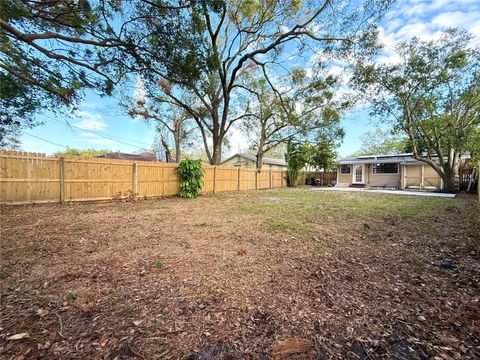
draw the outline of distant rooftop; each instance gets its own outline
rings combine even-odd
[[[268,157],[264,157],[262,161],[263,164],[276,165],[283,166],[287,166],[286,160],[282,159]],[[254,161],[256,161],[256,156],[250,154],[242,153],[238,153],[234,155],[225,160],[224,162],[229,160],[235,157],[240,157]],[[243,163],[239,163],[238,165],[241,165]],[[237,165],[237,164],[233,164],[236,165]]]
[[[154,153],[150,152],[143,152],[139,154],[133,154],[118,152],[112,152],[110,153],[98,156],[96,157],[100,158],[119,159],[128,160],[149,161],[150,161],[154,162],[159,161]]]

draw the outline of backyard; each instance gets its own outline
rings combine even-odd
[[[37,358],[240,359],[246,358],[341,359],[472,359],[480,357],[480,225],[478,204],[465,198],[450,199],[339,192],[316,192],[306,189],[288,189],[236,192],[202,196],[194,200],[172,198],[126,202],[8,207],[2,209],[0,288],[1,296],[0,358]],[[7,340],[13,335],[22,333],[20,340]]]

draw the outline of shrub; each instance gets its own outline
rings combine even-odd
[[[197,197],[200,190],[203,185],[203,175],[202,160],[182,160],[179,164],[178,170],[180,174],[181,179],[180,184],[180,191],[178,195],[183,198],[193,198]]]

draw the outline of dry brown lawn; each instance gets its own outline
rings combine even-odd
[[[446,199],[354,193],[316,192],[306,189],[282,189],[267,191],[216,194],[192,200],[173,198],[122,203],[72,204],[61,206],[32,206],[3,208],[1,218],[1,302],[0,357],[8,359],[62,358],[97,359],[266,359],[270,358],[313,359],[472,359],[480,357],[480,228],[478,204],[466,199]],[[11,335],[28,332],[28,339],[8,340]]]

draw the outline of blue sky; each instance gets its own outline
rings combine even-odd
[[[46,123],[41,126],[27,130],[21,138],[22,150],[50,154],[63,149],[66,146],[83,149],[89,148],[104,149],[127,152],[136,152],[146,148],[150,148],[154,140],[154,131],[151,126],[140,120],[133,119],[122,114],[117,105],[118,99],[110,97],[100,97],[93,93],[87,93],[80,105],[75,117],[65,117],[49,113],[41,114],[38,118]],[[476,36],[476,44],[480,45],[480,0],[398,0],[397,4],[388,12],[380,27],[380,37],[385,46],[385,54],[379,61],[388,62],[396,61],[393,51],[394,44],[399,41],[405,41],[414,36],[427,40],[436,38],[443,28],[451,26],[462,26]],[[346,135],[343,143],[339,150],[340,156],[347,156],[360,148],[362,135],[374,126],[369,118],[367,109],[363,109],[346,115],[342,120]],[[247,138],[234,128],[230,135],[231,150],[225,154],[225,158],[229,155],[248,146]]]

